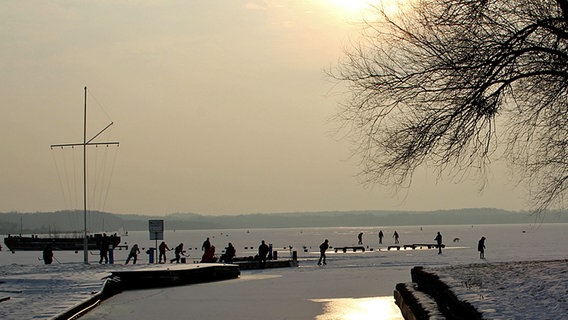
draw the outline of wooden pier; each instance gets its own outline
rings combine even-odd
[[[337,254],[338,251],[341,251],[345,253],[349,250],[350,251],[357,252],[357,250],[359,250],[363,252],[365,252],[365,247],[363,246],[347,246],[343,247],[335,247],[334,250]]]
[[[217,281],[238,278],[240,274],[239,266],[230,264],[207,263],[209,264],[185,264],[163,265],[143,269],[112,271],[112,277],[119,278],[121,288],[125,290],[134,289],[140,289],[162,287],[182,285]]]
[[[231,263],[238,266],[240,270],[258,269],[271,268],[275,268],[296,267],[299,265],[297,257],[297,251],[291,251],[291,259],[278,260],[278,255],[277,251],[273,251],[272,259],[268,259],[264,262],[262,262],[256,257],[251,256],[247,257],[239,257],[232,259]]]
[[[231,262],[238,266],[240,270],[262,269],[267,268],[278,268],[297,267],[299,262],[292,260],[267,260],[264,264],[257,260],[250,260],[246,261],[237,261]]]
[[[388,250],[394,249],[399,250],[402,248],[405,250],[410,248],[414,250],[418,248],[421,249],[425,247],[429,249],[436,248],[438,248],[438,244],[420,243],[415,243],[417,244],[397,245],[392,245],[387,247],[387,251]],[[441,248],[445,248],[445,244],[440,244]]]

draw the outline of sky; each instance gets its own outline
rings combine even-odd
[[[331,80],[325,71],[336,67],[346,48],[356,42],[361,30],[361,19],[372,14],[363,0],[265,0],[167,1],[102,0],[98,1],[0,1],[0,133],[2,165],[0,170],[0,211],[36,212],[82,208],[82,148],[50,148],[51,144],[83,142],[84,87],[88,88],[88,139],[113,122],[94,142],[119,141],[120,147],[87,147],[89,209],[120,213],[158,215],[189,212],[207,215],[310,211],[379,210],[431,210],[476,207],[487,207],[520,210],[528,209],[524,187],[513,184],[507,170],[497,163],[491,168],[484,189],[480,192],[480,182],[468,179],[459,183],[439,181],[431,168],[419,169],[410,189],[397,194],[389,187],[363,185],[354,148],[333,118],[345,97],[345,85]]]

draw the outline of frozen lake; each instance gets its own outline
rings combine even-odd
[[[498,225],[374,227],[207,230],[167,230],[164,238],[171,248],[182,242],[188,250],[190,263],[201,256],[201,244],[208,236],[217,249],[217,255],[231,241],[240,256],[254,255],[261,240],[271,243],[281,260],[290,256],[290,247],[298,253],[300,264],[299,268],[244,271],[239,279],[221,282],[179,287],[125,292],[108,300],[85,317],[85,319],[149,319],[166,315],[174,316],[186,313],[206,319],[230,318],[235,319],[249,319],[264,318],[268,313],[272,319],[365,319],[364,314],[383,315],[383,319],[401,319],[391,294],[397,282],[410,282],[410,269],[414,266],[439,266],[460,265],[481,262],[477,252],[477,241],[483,236],[487,237],[486,263],[495,262],[562,259],[568,257],[568,224],[538,224],[534,225]],[[117,268],[136,268],[131,265],[123,266],[127,251],[115,251],[115,265],[98,265],[98,252],[90,252],[91,265],[83,266],[83,252],[55,252],[56,262],[49,266],[41,265],[40,252],[17,252],[13,254],[4,249],[0,254],[0,297],[11,296],[10,300],[1,303],[0,319],[30,318],[30,309],[36,318],[50,318],[69,305],[68,300],[75,301],[83,299],[100,286],[100,278]],[[395,230],[400,234],[400,244],[433,243],[438,230],[443,236],[446,247],[440,256],[435,249],[387,251],[386,247],[394,242],[392,235]],[[327,251],[328,266],[317,267],[319,243],[328,238],[332,247],[357,245],[357,235],[363,231],[363,245],[368,249],[364,252],[334,253],[333,248]],[[146,249],[155,245],[149,238],[148,232],[131,232],[123,240],[129,245],[137,244]],[[148,255],[141,253],[138,268],[148,263]],[[379,245],[377,234],[380,229],[386,235],[383,244]],[[55,303],[45,299],[48,295],[54,297]],[[79,288],[75,290],[64,290],[69,287]],[[168,252],[168,258],[173,257],[173,252]]]

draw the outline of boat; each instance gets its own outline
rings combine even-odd
[[[4,238],[4,243],[9,250],[13,252],[18,251],[40,251],[49,246],[54,250],[61,251],[79,251],[84,249],[84,237],[70,236],[46,237],[41,237],[37,235],[26,236],[14,235],[7,235],[9,236]],[[104,234],[94,234],[87,237],[87,250],[99,250],[104,245],[112,245],[113,248],[120,248],[121,238],[122,237],[114,235],[108,236]]]

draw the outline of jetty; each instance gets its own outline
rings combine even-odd
[[[246,257],[242,257],[234,258],[231,263],[238,266],[240,270],[260,269],[269,268],[277,268],[296,267],[299,265],[297,257],[297,251],[291,251],[291,259],[278,260],[278,256],[277,251],[273,251],[272,259],[268,259],[263,262],[252,256]]]
[[[421,249],[426,247],[426,248],[430,249],[439,247],[438,244],[426,243],[414,243],[416,244],[398,245],[392,245],[387,247],[388,252],[392,249],[400,250],[402,248],[405,250],[410,248],[414,250],[418,248]],[[445,248],[445,244],[441,244],[440,246],[441,248]]]
[[[342,247],[335,247],[334,250],[337,254],[338,251],[341,251],[345,253],[349,250],[350,251],[357,252],[357,250],[359,250],[363,252],[365,252],[365,247],[363,246],[346,246]]]
[[[233,279],[240,277],[240,271],[238,265],[217,263],[207,263],[205,264],[181,264],[161,265],[131,270],[121,270],[111,271],[111,275],[105,278],[101,291],[94,294],[88,299],[67,310],[51,319],[53,320],[75,320],[93,309],[99,305],[105,300],[125,290],[132,290],[176,286],[217,281]]]
[[[243,260],[241,261],[233,261],[232,263],[238,266],[240,270],[260,269],[269,268],[276,268],[297,267],[298,265],[298,260],[268,260],[264,262],[261,262],[257,260]]]
[[[120,281],[120,287],[124,290],[153,288],[191,284],[217,281],[238,278],[240,273],[238,265],[215,263],[207,263],[205,264],[176,264],[164,266],[165,265],[135,270],[126,270],[112,271],[110,276]]]

